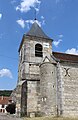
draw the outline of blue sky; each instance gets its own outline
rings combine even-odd
[[[54,40],[53,45],[53,51],[66,52],[64,53],[74,54],[78,55],[78,0],[35,0],[0,0],[0,89],[14,89],[16,86],[18,78],[18,59],[19,61],[18,54],[18,50],[20,43],[22,39],[23,34],[30,30],[29,29],[34,21],[35,15],[35,10],[36,12],[37,23],[41,26],[43,30],[48,36]]]

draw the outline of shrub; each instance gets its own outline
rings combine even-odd
[[[15,114],[16,110],[15,112],[16,107],[15,103],[11,103],[7,105],[6,110],[8,112],[11,114]]]

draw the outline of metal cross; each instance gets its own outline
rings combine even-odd
[[[69,76],[70,78],[70,73],[69,75],[68,70],[71,68],[64,68],[66,72],[65,76]]]

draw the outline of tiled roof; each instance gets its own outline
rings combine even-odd
[[[75,55],[63,53],[57,52],[53,52],[53,56],[61,61],[67,61],[74,62],[78,62],[78,55]]]
[[[10,99],[11,101],[11,97],[8,97],[0,96],[0,104],[3,105],[1,104],[7,105],[9,101]]]

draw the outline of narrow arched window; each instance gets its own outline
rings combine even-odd
[[[35,47],[35,56],[38,57],[43,57],[42,46],[41,44],[36,44]]]

